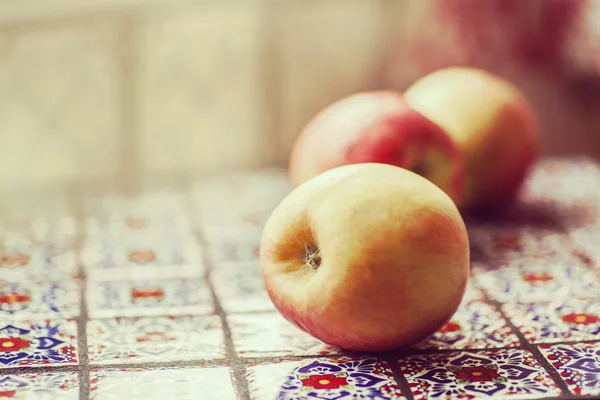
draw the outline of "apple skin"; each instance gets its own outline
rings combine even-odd
[[[480,69],[461,67],[452,67],[439,70],[428,75],[415,82],[404,94],[405,99],[409,105],[444,129],[460,147],[465,156],[468,176],[466,194],[462,208],[477,212],[486,211],[498,211],[513,203],[524,180],[539,154],[541,140],[537,121],[534,112],[521,92],[512,84],[506,80]]]
[[[320,112],[310,121],[297,138],[290,155],[289,173],[292,183],[297,185],[329,169],[343,165],[359,163],[383,163],[398,166],[418,173],[431,181],[447,193],[455,202],[460,203],[465,190],[466,176],[466,168],[462,153],[445,132],[436,125],[408,106],[400,94],[392,91],[374,91],[354,94],[331,104]]]
[[[362,163],[333,168],[297,186],[275,208],[264,227],[260,249],[261,270],[268,294],[281,315],[296,326],[328,344],[352,351],[382,351],[402,348],[417,343],[439,330],[455,313],[464,295],[469,273],[469,243],[465,224],[455,204],[443,191],[426,179],[408,170],[386,164]]]

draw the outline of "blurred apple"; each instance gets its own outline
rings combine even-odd
[[[521,185],[539,153],[540,145],[540,136],[536,119],[533,111],[525,98],[515,86],[506,80],[480,69],[460,67],[452,67],[439,70],[423,77],[405,91],[405,99],[409,105],[445,130],[459,146],[464,153],[467,165],[468,176],[464,208],[477,211],[498,209],[511,203],[517,195]]]
[[[300,134],[291,152],[289,169],[291,181],[297,185],[329,169],[348,164],[373,162],[389,164],[408,169],[425,177],[443,190],[456,202],[460,202],[464,191],[466,174],[463,156],[449,137],[442,129],[408,106],[400,94],[390,91],[375,91],[354,94],[330,105],[320,112],[311,120]]]

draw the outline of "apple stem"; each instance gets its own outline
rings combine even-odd
[[[313,245],[309,244],[305,244],[305,251],[306,257],[305,261],[307,265],[311,268],[316,270],[321,264],[321,259],[320,250],[319,248],[315,248]]]

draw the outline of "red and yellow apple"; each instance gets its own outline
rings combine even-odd
[[[465,188],[466,172],[463,157],[457,147],[443,130],[407,105],[400,94],[390,91],[375,91],[358,93],[335,102],[324,109],[311,120],[298,136],[290,154],[289,173],[292,182],[297,185],[329,169],[343,165],[368,162],[389,164],[408,169],[425,177],[442,189],[456,202],[460,201]]]
[[[323,342],[345,349],[360,351],[380,351],[401,348],[418,342],[439,330],[455,313],[464,295],[469,269],[469,245],[465,225],[455,204],[443,191],[426,179],[408,170],[386,164],[362,163],[332,168],[304,182],[292,190],[275,208],[264,227],[260,249],[261,270],[267,291],[274,305],[286,319]]]
[[[512,84],[504,79],[482,70],[463,67],[454,67],[439,70],[424,77],[414,83],[404,94],[405,101],[413,108],[445,130],[458,145],[465,156],[468,178],[463,208],[477,211],[501,208],[512,202],[518,193],[523,181],[538,155],[540,144],[540,136],[534,112],[521,92]]]

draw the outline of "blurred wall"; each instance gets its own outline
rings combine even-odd
[[[295,133],[310,115],[329,102],[354,91],[369,88],[385,35],[388,0],[196,0],[85,0],[0,0],[0,191],[31,184],[123,179],[130,183],[141,176],[158,175],[196,174],[240,167],[257,167],[277,162],[283,164]]]
[[[405,89],[417,77],[437,68],[456,64],[482,66],[518,82],[543,117],[546,153],[600,152],[600,121],[598,88],[599,61],[586,59],[578,64],[590,66],[582,73],[566,69],[552,71],[534,64],[515,63],[504,51],[509,39],[518,43],[525,38],[544,38],[547,33],[528,30],[511,37],[517,18],[526,27],[534,26],[544,5],[579,0],[533,0],[526,2],[501,0],[501,4],[513,4],[512,15],[503,9],[489,11],[486,7],[500,1],[443,0],[0,0],[0,193],[19,187],[118,179],[127,185],[143,177],[195,175],[226,169],[262,166],[275,163],[283,166],[296,134],[305,122],[323,106],[353,92],[377,88]],[[600,16],[600,7],[586,16],[586,26],[599,26],[593,16]],[[523,3],[533,7],[533,14],[522,13]],[[557,60],[542,60],[545,66],[557,64]],[[475,43],[468,38],[489,38]]]

